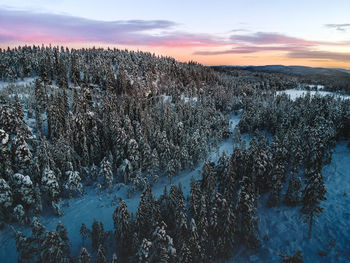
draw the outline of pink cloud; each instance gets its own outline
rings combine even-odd
[[[299,50],[300,48],[301,47],[293,46],[246,46],[242,45],[244,46],[234,47],[228,50],[218,51],[201,51],[195,52],[195,54],[200,55],[213,55],[232,54],[243,54],[260,52],[265,51],[286,51]]]
[[[232,35],[230,38],[232,41],[249,43],[257,45],[276,44],[301,45],[306,46],[310,46],[318,44],[320,42],[310,41],[298,38],[286,36],[282,34],[274,33],[256,32],[258,33],[256,33],[252,35]]]
[[[138,20],[116,21],[99,21],[64,15],[37,13],[0,9],[0,41],[4,43],[11,41],[19,41],[28,43],[42,43],[46,44],[54,42],[61,43],[87,43],[96,42],[106,44],[157,46],[176,47],[196,47],[201,46],[205,47],[227,45],[224,40],[208,34],[193,34],[173,31],[177,24],[175,22],[164,20]],[[162,32],[159,34],[151,34],[152,30],[156,30]]]

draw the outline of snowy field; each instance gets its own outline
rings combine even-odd
[[[22,80],[19,79],[17,80],[13,83],[6,82],[0,81],[0,89],[5,88],[11,85],[20,86],[24,86],[28,85],[33,84],[36,78],[37,77],[27,77],[29,78],[25,78]]]
[[[345,95],[339,94],[332,92],[325,91],[321,90],[313,91],[304,90],[292,89],[287,89],[289,90],[277,91],[277,94],[281,94],[284,93],[290,96],[291,100],[294,100],[299,97],[302,96],[306,95],[309,92],[311,96],[313,96],[317,94],[322,96],[326,96],[328,95],[337,97],[335,98],[350,99],[350,95]]]

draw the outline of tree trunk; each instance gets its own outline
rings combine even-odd
[[[311,215],[310,218],[309,223],[308,238],[309,239],[311,239],[312,231],[313,219],[313,215]]]

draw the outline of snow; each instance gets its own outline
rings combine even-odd
[[[291,100],[294,100],[299,97],[304,96],[308,93],[310,93],[311,96],[318,95],[325,96],[329,95],[330,96],[334,96],[337,98],[346,99],[350,99],[350,96],[348,95],[337,94],[337,93],[320,90],[314,91],[303,90],[293,89],[287,89],[289,90],[277,91],[277,93],[278,95],[284,93],[290,96]]]
[[[22,184],[29,186],[33,185],[32,184],[32,182],[29,176],[25,176],[19,173],[17,173],[13,175],[13,179],[15,180],[17,184],[21,185]]]
[[[255,253],[241,249],[229,262],[281,262],[280,253],[291,255],[297,250],[301,250],[303,255],[304,262],[350,262],[350,234],[349,230],[350,208],[350,151],[345,142],[341,142],[336,145],[331,163],[323,168],[323,174],[327,191],[327,200],[321,203],[324,210],[320,217],[315,219],[312,234],[312,238],[308,240],[308,225],[303,222],[303,218],[300,212],[300,206],[295,208],[284,206],[269,208],[266,207],[267,196],[263,196],[258,209],[260,236],[262,243],[262,248]],[[267,235],[268,240],[264,241],[264,235]]]
[[[193,102],[191,103],[196,103],[198,101],[198,97],[197,96],[193,97],[186,97],[183,93],[180,97],[180,99],[184,101],[186,103]],[[162,97],[164,102],[165,103],[169,102],[171,103],[173,98],[171,97],[173,96],[164,95],[159,96]]]
[[[29,176],[24,176],[23,180],[23,184],[28,185],[28,186],[32,185],[32,182]]]
[[[12,84],[20,86],[25,86],[25,85],[34,83],[34,82],[36,78],[37,77],[27,77],[29,78],[25,78],[22,80],[19,79],[14,82],[13,83],[9,82],[0,81],[0,89],[5,88],[11,85]]]
[[[0,134],[3,134],[4,135],[1,141],[2,145],[3,145],[7,144],[9,140],[9,136],[4,130],[0,129]]]
[[[17,94],[11,94],[10,93],[9,98],[13,98],[17,97],[21,100],[25,99],[24,98],[28,99],[30,95],[29,94],[25,94],[19,93]]]
[[[196,103],[198,101],[198,97],[194,96],[196,97],[186,97],[186,96],[182,94],[180,98],[182,99],[180,100],[184,100],[185,103],[191,102]]]

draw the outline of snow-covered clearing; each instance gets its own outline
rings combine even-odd
[[[0,89],[5,88],[11,85],[19,86],[23,86],[34,83],[34,82],[36,78],[37,77],[27,77],[29,78],[25,78],[22,80],[19,79],[14,82],[13,83],[9,82],[0,81]]]
[[[291,100],[294,100],[299,97],[304,96],[308,93],[310,93],[311,96],[317,95],[326,96],[328,95],[333,96],[337,98],[348,99],[350,99],[350,96],[348,95],[344,95],[332,92],[325,91],[321,90],[315,91],[302,90],[294,89],[287,89],[289,90],[277,91],[277,94],[281,94],[284,93],[290,96]]]

